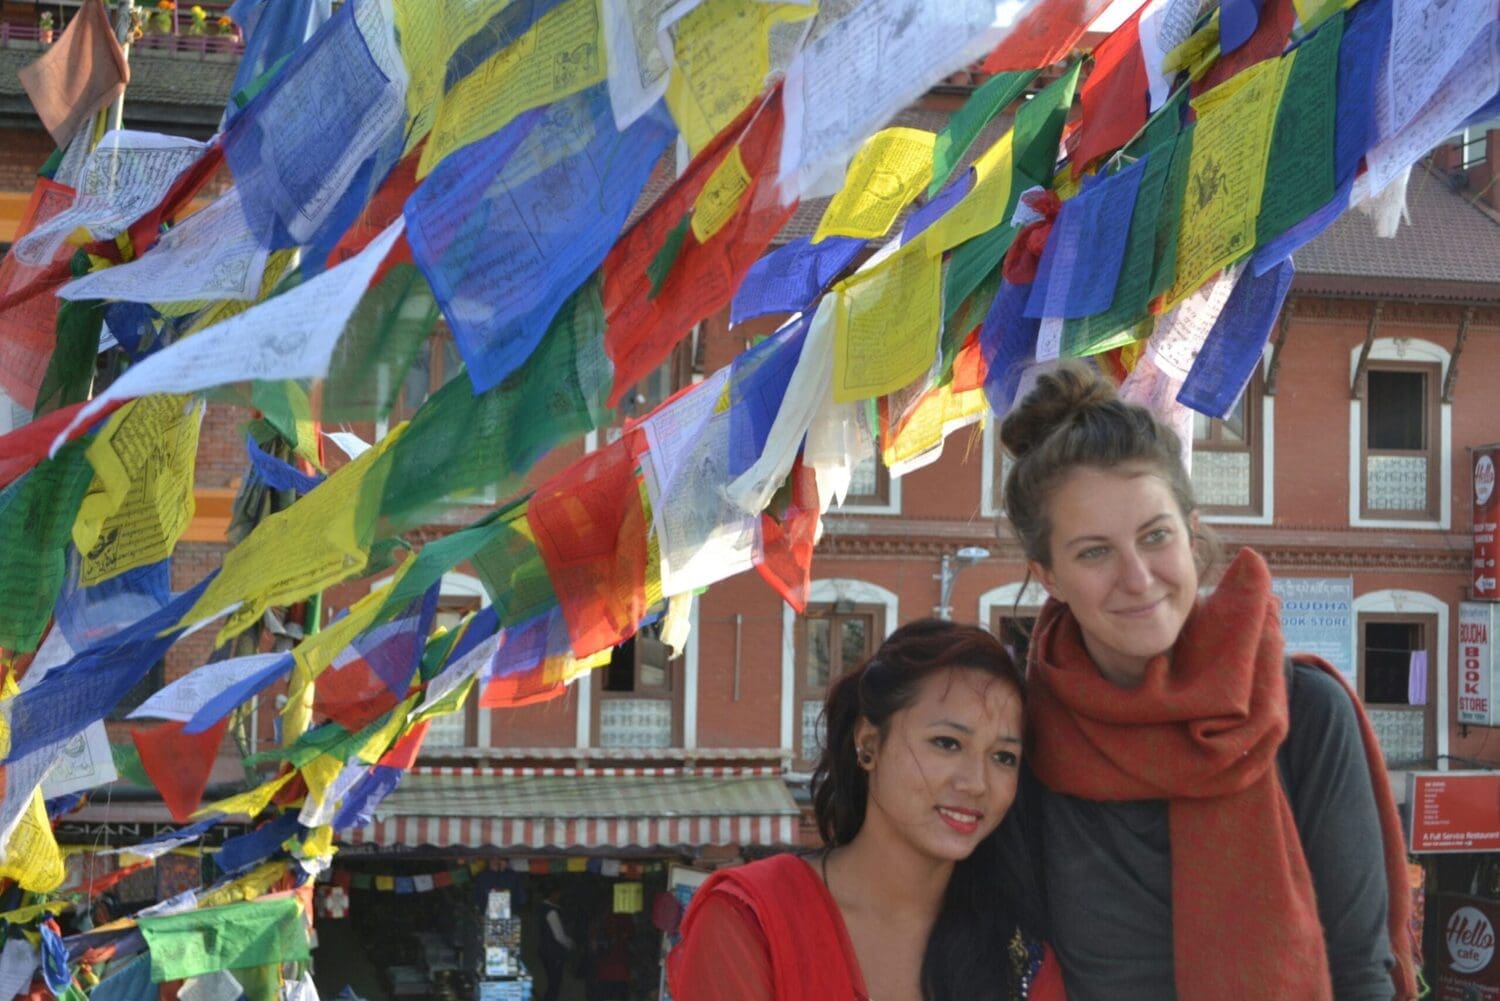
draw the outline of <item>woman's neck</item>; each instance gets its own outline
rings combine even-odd
[[[863,910],[900,917],[904,920],[936,920],[955,863],[920,854],[902,839],[886,836],[868,823],[849,844],[837,850],[830,864],[839,874],[830,878],[830,889],[842,908]]]

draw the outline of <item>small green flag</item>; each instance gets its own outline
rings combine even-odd
[[[167,916],[139,919],[139,927],[150,951],[152,981],[158,983],[219,971],[307,960],[310,954],[304,919],[295,898],[288,897],[211,907]]]
[[[935,144],[933,175],[928,188],[928,198],[933,197],[942,189],[977,137],[996,115],[1015,100],[1036,76],[1037,70],[998,73],[975,90],[939,133]]]

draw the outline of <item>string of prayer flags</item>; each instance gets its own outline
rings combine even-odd
[[[365,632],[324,671],[318,677],[314,693],[314,715],[320,718],[331,719],[352,732],[362,729],[390,710],[405,694],[419,664],[423,644],[430,629],[437,603],[437,589],[435,585],[409,603],[394,619]]]
[[[1031,69],[1052,65],[1067,56],[1088,26],[1109,6],[1109,0],[1039,0],[1031,5],[999,44],[984,60],[983,69],[990,73]]]
[[[1327,203],[1334,195],[1336,186],[1334,148],[1337,78],[1343,18],[1339,16],[1325,21],[1320,28],[1282,58],[1291,63],[1273,129],[1260,209],[1256,224],[1256,245],[1267,244]]]
[[[1256,64],[1228,82],[1192,101],[1199,117],[1193,131],[1192,149],[1176,251],[1176,277],[1166,297],[1168,307],[1174,306],[1228,264],[1248,254],[1253,248],[1275,118],[1289,63],[1273,59]]]
[[[115,101],[123,92],[130,79],[130,70],[101,0],[86,0],[59,36],[38,58],[19,70],[17,75],[43,124],[59,147],[63,147],[96,112]]]
[[[1345,13],[1340,41],[1335,91],[1337,102],[1334,118],[1334,140],[1335,181],[1339,186],[1352,181],[1364,155],[1376,142],[1379,136],[1377,101],[1377,79],[1384,64],[1379,55],[1387,50],[1391,25],[1391,0],[1364,0]]]
[[[499,384],[476,395],[468,379],[454,378],[425,400],[413,416],[402,441],[393,450],[381,504],[382,516],[396,525],[413,523],[447,498],[459,497],[487,489],[499,497],[513,493],[533,466],[557,444],[599,427],[609,414],[603,404],[612,376],[603,348],[604,319],[599,282],[591,277],[573,293],[557,312],[534,354]]]
[[[1146,58],[1141,41],[1141,21],[1148,8],[1142,7],[1101,42],[1093,51],[1093,67],[1079,90],[1082,114],[1070,157],[1072,172],[1077,177],[1088,166],[1113,150],[1127,145],[1145,124],[1149,113],[1150,94]]]
[[[868,267],[835,285],[836,309],[833,368],[833,400],[844,402],[884,395],[907,385],[927,371],[936,360],[941,319],[941,260],[929,255],[922,241],[897,250],[882,262]]]
[[[934,197],[912,211],[903,224],[900,236],[900,243],[905,244],[912,242],[935,222],[955,207],[970,192],[973,181],[973,174],[965,172],[943,189]]]
[[[1396,134],[1421,111],[1438,92],[1455,67],[1468,66],[1471,71],[1475,64],[1467,58],[1467,50],[1474,40],[1492,27],[1496,19],[1495,7],[1484,0],[1461,0],[1435,7],[1410,0],[1394,0],[1391,7],[1392,25],[1386,59],[1387,78],[1380,103],[1380,133],[1383,139]]]
[[[15,652],[35,651],[66,578],[66,542],[93,474],[85,457],[87,443],[79,441],[65,446],[54,458],[45,461],[0,491],[0,552],[6,553],[6,573],[0,587],[0,646]]]
[[[600,265],[673,133],[664,111],[659,108],[617,133],[603,84],[566,98],[544,111],[525,114],[492,136],[462,149],[443,161],[413,195],[406,208],[413,254],[441,305],[476,392],[487,391],[521,366],[539,344],[562,304]]]
[[[829,192],[822,186],[841,177],[844,163],[865,138],[891,120],[898,111],[917,99],[935,82],[979,59],[1005,37],[1036,0],[999,4],[991,0],[874,0],[822,12],[815,29],[788,66],[784,85],[788,109],[793,109],[781,147],[777,183],[786,201]]]
[[[603,83],[605,76],[603,33],[598,0],[563,0],[541,14],[534,11],[535,4],[511,5],[515,12],[502,12],[492,22],[500,31],[480,31],[460,46],[448,62],[447,73],[450,82],[438,104],[432,128],[422,154],[417,176],[426,177],[441,161],[459,149],[505,128],[526,111],[554,105]],[[485,48],[496,44],[499,50],[466,73],[475,56],[466,51],[476,42]],[[533,24],[504,25],[501,19],[515,21],[534,15]],[[524,29],[513,41],[511,32]]]
[[[974,90],[962,106],[949,117],[934,142],[932,175],[927,192],[929,198],[935,196],[948,182],[954,170],[990,121],[1018,98],[1037,76],[1037,71],[1033,69],[1004,73],[996,73]]]
[[[1261,361],[1262,352],[1291,285],[1295,269],[1288,258],[1277,267],[1259,275],[1247,273],[1239,278],[1198,352],[1177,397],[1179,403],[1212,417],[1223,418],[1230,414]]]
[[[1087,180],[1081,193],[1062,204],[1046,243],[1024,314],[1029,317],[1079,318],[1103,312],[1110,308],[1124,263],[1131,221],[1146,163],[1143,159],[1113,175]]]
[[[731,302],[730,326],[764,315],[805,311],[854,261],[867,244],[865,240],[832,236],[813,244],[811,238],[803,237],[776,247],[756,261],[747,272]]]
[[[1200,77],[1194,77],[1192,88],[1195,97],[1231,79],[1253,65],[1266,60],[1274,60],[1284,52],[1296,23],[1296,13],[1293,0],[1260,0],[1263,6],[1259,20],[1250,37],[1234,51],[1219,55]],[[1222,26],[1221,18],[1215,18],[1216,23]]]
[[[766,81],[785,69],[784,61],[795,46],[777,43],[780,32],[792,33],[794,41],[810,26],[804,23],[818,12],[817,4],[761,2],[757,0],[704,0],[690,5],[663,29],[672,60],[665,101],[691,154],[700,153],[763,91]]]
[[[628,390],[657,367],[686,332],[731,301],[736,286],[795,210],[795,205],[781,205],[773,183],[783,122],[782,92],[775,86],[757,103],[748,108],[690,163],[664,195],[622,235],[604,260],[602,295],[606,318],[605,347],[616,369],[608,405],[615,408]],[[648,269],[670,234],[690,211],[694,217],[711,211],[718,220],[702,240],[695,229],[687,235],[656,297],[651,297]]]
[[[153,393],[189,393],[237,381],[319,378],[326,374],[339,335],[380,263],[403,229],[400,219],[356,257],[277,296],[157,352],[133,366],[79,411],[64,433],[97,417],[110,403]]]
[[[194,706],[185,728],[185,733],[195,733],[212,726],[227,715],[236,707],[290,673],[294,664],[294,657],[289,653],[269,656],[262,666],[247,668],[242,675],[238,669],[224,672],[234,679],[225,684],[215,677],[216,671],[201,680],[210,693],[199,701],[190,690],[182,694],[184,711]],[[217,665],[210,664],[198,671],[204,671]],[[155,711],[160,715],[162,710],[159,706]],[[193,678],[196,671],[184,678]]]
[[[145,770],[176,823],[185,823],[199,806],[228,724],[227,718],[215,726],[196,734],[185,734],[183,722],[169,721],[149,727],[138,727],[131,730],[130,735]]]
[[[573,652],[584,657],[617,645],[633,633],[645,610],[647,530],[636,479],[637,456],[644,450],[643,434],[637,429],[575,462],[538,486],[527,507],[527,522],[547,568],[572,639]]]
[[[933,153],[936,137],[933,133],[911,128],[893,127],[877,132],[861,147],[849,165],[844,185],[827,206],[813,239],[816,243],[830,236],[839,236],[872,239],[884,236],[901,212],[927,184],[933,172]]]
[[[381,53],[382,47],[395,48],[391,25],[376,26],[371,37],[362,32],[357,16],[368,10],[378,15],[382,4],[364,0],[346,4],[305,44],[299,47],[270,83],[231,124],[223,138],[224,153],[241,194],[244,210],[251,227],[272,250],[307,242],[331,214],[362,164],[401,130],[404,112],[405,75],[397,55]]]
[[[36,221],[30,231],[15,241],[11,251],[20,263],[36,268],[46,266],[78,230],[85,230],[94,241],[116,237],[165,200],[180,176],[186,174],[205,154],[205,144],[191,139],[129,130],[114,130],[105,135],[86,160],[73,204],[41,221]]]
[[[10,738],[4,761],[9,762],[41,748],[70,738],[104,715],[136,684],[173,643],[180,628],[174,625],[214,579],[211,575],[161,609],[78,654],[73,660],[48,672],[41,681],[10,699],[0,700],[0,717]]]
[[[137,923],[149,949],[152,981],[158,983],[224,970],[308,960],[310,953],[305,924],[295,896],[281,896],[216,907],[207,907],[175,915],[140,918]]]
[[[550,700],[563,694],[565,679],[560,662],[568,656],[568,630],[561,609],[553,610],[505,628],[500,635],[500,641],[494,654],[482,672],[478,704],[481,709],[517,707]]]

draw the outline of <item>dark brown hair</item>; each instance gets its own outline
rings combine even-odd
[[[897,628],[868,660],[833,684],[824,707],[824,746],[812,780],[813,804],[820,832],[829,847],[850,843],[863,825],[868,799],[868,775],[859,763],[853,735],[861,717],[875,726],[884,740],[894,714],[913,704],[924,680],[941,671],[972,667],[1013,686],[1024,707],[1025,687],[1021,672],[1001,642],[980,627],[927,617]],[[1006,946],[1020,926],[1033,933],[1035,904],[1022,895],[997,830],[970,857],[956,863],[924,952],[921,982],[925,1001],[955,1001],[977,997],[1010,997],[1015,984]]]
[[[1112,383],[1090,364],[1068,359],[1041,373],[1034,386],[999,426],[1001,442],[1014,459],[1004,484],[1004,510],[1026,558],[1050,567],[1050,525],[1046,507],[1051,493],[1074,468],[1081,466],[1110,470],[1128,462],[1146,465],[1168,485],[1185,521],[1196,508],[1191,482],[1182,462],[1180,437],[1145,408],[1120,399]]]

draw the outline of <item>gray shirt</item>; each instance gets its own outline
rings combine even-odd
[[[1062,961],[1069,1001],[1171,1001],[1175,1000],[1169,832],[1166,801],[1094,802],[1048,791],[1042,795],[1042,837],[1047,899],[1053,945]],[[1278,764],[1312,876],[1324,930],[1336,1001],[1390,1001],[1394,991],[1389,972],[1393,965],[1386,923],[1388,903],[1381,830],[1357,718],[1348,696],[1337,681],[1316,668],[1297,665],[1292,672],[1289,733],[1278,754]],[[1216,929],[1204,928],[1200,934],[1214,937]]]

